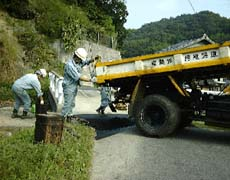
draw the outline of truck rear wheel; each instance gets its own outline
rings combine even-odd
[[[135,118],[136,124],[136,125],[145,135],[150,136],[156,136],[161,137],[169,135],[174,132],[177,128],[180,122],[180,112],[178,106],[169,99],[167,97],[160,95],[148,95],[150,96],[146,96],[143,102],[139,107]]]

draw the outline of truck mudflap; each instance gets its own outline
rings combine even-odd
[[[162,137],[167,136],[175,132],[179,126],[181,118],[180,107],[179,109],[178,105],[173,102],[168,98],[164,96],[156,94],[154,95],[149,95],[144,98],[144,100],[140,106],[138,106],[137,112],[135,118],[135,122],[138,129],[146,135],[149,136]]]

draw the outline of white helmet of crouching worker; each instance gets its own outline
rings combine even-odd
[[[36,71],[35,74],[41,75],[43,78],[47,76],[47,73],[45,69],[40,69]]]
[[[82,60],[85,61],[87,57],[88,53],[87,52],[84,48],[79,48],[73,53]]]

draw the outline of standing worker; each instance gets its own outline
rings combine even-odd
[[[45,69],[39,69],[33,74],[27,74],[23,76],[15,81],[12,87],[12,91],[14,95],[15,99],[15,103],[12,116],[11,117],[13,118],[20,117],[18,114],[19,109],[22,104],[24,106],[23,113],[21,117],[23,119],[28,117],[27,114],[28,116],[29,109],[31,105],[31,100],[26,90],[35,89],[36,92],[41,104],[44,104],[44,101],[42,96],[43,94],[41,90],[41,88],[40,79],[46,77],[47,73]]]
[[[111,104],[111,87],[104,85],[99,87],[100,91],[101,99],[101,103],[99,107],[96,111],[100,114],[104,114],[104,112],[107,106]]]
[[[109,106],[112,111],[114,112],[116,111],[111,101],[111,87],[107,86],[109,85],[103,84],[105,85],[99,85],[99,86],[97,85],[100,91],[101,101],[99,108],[96,109],[96,113],[97,112],[100,114],[104,114],[104,112],[107,106]],[[97,76],[96,75],[96,64],[99,62],[101,62],[101,56],[97,55],[95,58],[91,71],[91,77]]]
[[[64,78],[62,86],[63,86],[64,99],[64,103],[61,114],[63,120],[70,120],[72,116],[73,116],[72,111],[75,106],[75,98],[77,94],[79,82],[80,80],[82,81],[89,82],[93,82],[95,78],[91,79],[83,75],[82,74],[82,70],[83,66],[88,65],[95,60],[86,60],[87,56],[87,51],[83,48],[78,48],[74,53],[72,58],[68,60],[68,61],[65,66],[64,71]]]

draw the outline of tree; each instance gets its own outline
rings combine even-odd
[[[115,30],[118,34],[118,38],[117,36],[118,41],[118,45],[121,46],[126,35],[126,30],[124,27],[124,25],[127,20],[128,13],[127,8],[125,4],[124,0],[97,0],[96,3],[97,7],[100,7],[102,10],[104,12],[111,17],[115,26]]]

